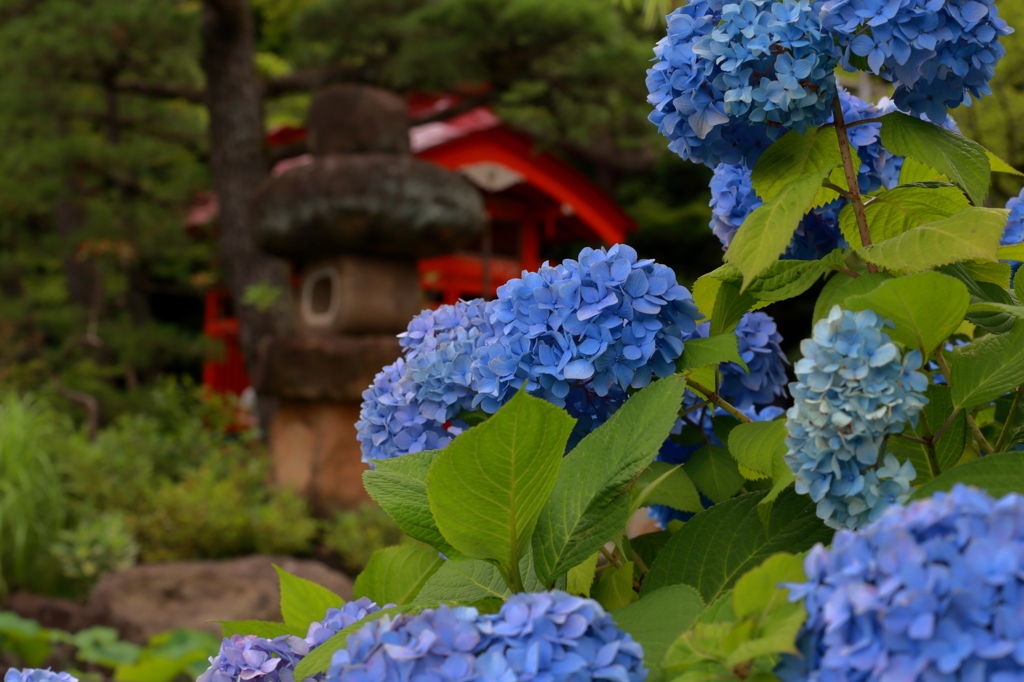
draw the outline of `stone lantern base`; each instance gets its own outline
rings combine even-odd
[[[324,516],[334,510],[352,508],[369,499],[362,486],[362,472],[368,468],[361,460],[361,452],[355,429],[364,390],[371,384],[375,374],[399,357],[400,349],[397,338],[391,334],[373,335],[335,335],[323,337],[291,337],[271,339],[262,349],[261,365],[256,377],[256,391],[279,397],[280,404],[271,426],[269,437],[275,482],[295,489],[306,498],[317,515]]]

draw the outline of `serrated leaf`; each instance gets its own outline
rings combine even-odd
[[[770,612],[787,603],[787,589],[779,587],[781,583],[794,583],[806,581],[801,559],[789,553],[781,552],[766,559],[763,563],[747,572],[738,579],[732,591],[733,611],[737,619],[753,616],[758,622]]]
[[[468,603],[490,598],[506,599],[511,593],[500,572],[494,564],[480,560],[446,561],[426,582],[414,600],[413,604],[429,604],[435,602],[457,602]]]
[[[995,172],[1011,174],[1019,176],[1024,176],[1024,174],[990,151],[985,150],[989,160],[992,172]]]
[[[758,630],[757,636],[752,636],[731,651],[724,664],[731,668],[756,658],[785,653],[798,654],[796,639],[807,616],[806,609],[800,604],[786,604],[765,617],[765,623]]]
[[[1024,276],[1020,277],[1014,277],[1013,285],[1015,294],[1019,302],[1024,303]]]
[[[826,317],[833,306],[838,305],[843,307],[847,299],[870,292],[883,282],[892,279],[892,275],[883,272],[862,274],[855,278],[843,273],[838,273],[831,278],[823,288],[816,302],[813,314],[813,322]]]
[[[889,449],[901,460],[909,458],[917,473],[914,483],[919,486],[943,471],[955,465],[963,453],[967,433],[966,413],[961,411],[952,421],[935,444],[935,464],[931,462],[927,447],[923,444],[896,437],[889,439]],[[947,421],[954,409],[949,388],[941,385],[930,385],[925,393],[928,402],[923,409],[916,428],[908,430],[908,434],[920,438],[936,433]]]
[[[709,365],[717,365],[724,362],[733,362],[739,365],[749,372],[745,362],[741,358],[738,351],[738,340],[734,333],[725,333],[720,335],[687,340],[684,345],[684,352],[677,362],[677,371],[683,373]]]
[[[901,186],[881,193],[868,201],[865,210],[873,243],[878,243],[900,235],[917,226],[944,219],[970,207],[970,203],[956,186],[941,186],[930,188],[915,186]],[[856,250],[863,247],[852,204],[848,204],[840,211],[839,222],[841,233]]]
[[[642,599],[614,611],[610,614],[618,627],[629,634],[643,647],[645,664],[649,672],[646,682],[659,682],[665,678],[660,665],[669,646],[684,632],[690,628],[704,609],[704,604],[696,590],[686,585],[673,585],[654,591]]]
[[[771,476],[773,472],[773,461],[780,452],[783,456],[787,450],[785,443],[786,431],[784,419],[766,422],[754,422],[738,424],[730,433],[728,440],[729,452],[739,463],[764,476]]]
[[[809,549],[817,542],[830,543],[833,532],[818,519],[815,512],[816,505],[809,497],[797,495],[790,487],[780,494],[773,505],[768,524],[762,524],[757,512],[757,506],[767,495],[764,491],[743,495],[714,506],[698,514],[672,536],[651,567],[644,581],[642,596],[661,587],[674,584],[688,584],[696,588],[706,602],[712,602],[732,586],[739,577],[771,555],[783,551],[797,554]]]
[[[558,477],[566,444],[574,422],[564,411],[545,401],[520,391],[487,421],[459,435],[436,458],[427,476],[427,491],[431,511],[444,538],[464,556],[498,562],[508,577],[528,550],[535,526]]]
[[[790,242],[793,234],[814,200],[823,179],[832,167],[793,179],[776,194],[773,200],[765,203],[752,212],[737,231],[724,259],[744,273],[743,288],[779,258]]]
[[[798,296],[811,287],[826,270],[841,264],[846,254],[846,249],[838,248],[820,259],[812,261],[792,260],[779,260],[772,264],[750,283],[744,292],[762,304],[785,300]],[[736,282],[742,282],[742,275],[737,272]],[[750,309],[756,309],[761,306],[755,304]]]
[[[426,481],[429,468],[440,451],[435,450],[413,453],[390,459],[373,461],[374,469],[363,472],[364,486],[368,493],[396,523],[406,535],[430,545],[450,558],[459,558],[463,556],[445,540],[438,529],[430,509],[427,494]]]
[[[290,627],[283,623],[255,620],[245,620],[241,621],[215,621],[221,625],[222,636],[228,638],[235,634],[242,635],[255,635],[268,639],[284,635],[293,635],[305,637],[308,630],[308,623],[306,628]]]
[[[280,583],[280,607],[284,622],[290,628],[296,628],[303,632],[312,622],[322,620],[325,616],[328,608],[340,608],[346,601],[327,588],[289,573],[274,564]]]
[[[918,349],[926,357],[958,328],[964,317],[970,298],[966,286],[956,279],[936,272],[925,272],[884,281],[868,293],[846,299],[844,306],[853,311],[872,310],[883,318],[891,320],[896,327],[886,331],[893,340],[908,347]]]
[[[1024,318],[1024,307],[1020,306],[988,302],[971,303],[968,307],[968,312],[972,313],[987,312],[1001,312],[1020,319]]]
[[[697,279],[692,288],[692,294],[693,300],[698,309],[705,317],[709,317],[713,311],[718,292],[722,282],[721,280],[708,273]]]
[[[736,461],[732,458],[726,448],[713,445],[704,445],[689,458],[684,468],[699,490],[716,503],[729,499],[743,486],[745,480],[738,470]]]
[[[1007,211],[999,209],[970,208],[945,219],[916,227],[896,237],[860,250],[860,255],[867,261],[891,270],[915,272],[958,261],[972,260],[991,261],[997,260],[998,243],[1006,222]]]
[[[765,149],[752,170],[751,181],[756,192],[763,201],[768,202],[779,196],[790,182],[809,174],[818,174],[819,179],[815,191],[830,170],[843,163],[835,127],[811,128],[804,133],[789,131]]]
[[[961,264],[970,276],[978,282],[991,283],[1003,289],[1010,289],[1011,268],[1009,263],[1001,262],[973,262],[969,261]]]
[[[595,553],[578,565],[570,569],[567,574],[567,584],[566,591],[571,594],[586,597],[590,597],[591,591],[595,576],[599,553]]]
[[[1005,334],[988,335],[954,351],[951,360],[950,388],[954,405],[966,409],[990,402],[1013,389],[1024,382],[1024,321],[1018,320],[1012,329]]]
[[[722,282],[718,289],[709,327],[709,336],[717,336],[733,332],[741,319],[754,305],[754,299],[748,294],[741,293],[739,286],[731,282]]]
[[[909,157],[934,168],[962,188],[975,206],[982,206],[987,195],[990,179],[991,166],[987,152],[981,145],[963,136],[926,121],[898,112],[882,115],[881,141],[884,147],[895,155]]]
[[[685,378],[674,376],[658,380],[634,395],[603,425],[585,437],[564,460],[553,491],[540,515],[533,543],[533,554],[538,578],[545,584],[590,556],[622,530],[628,519],[631,499],[628,488],[634,477],[654,459],[675,423],[685,387]]]
[[[425,606],[417,606],[407,605],[383,609],[367,615],[362,619],[343,629],[315,648],[296,665],[294,672],[294,680],[301,681],[328,670],[334,653],[346,646],[348,636],[362,628],[370,621],[385,617],[393,618],[402,614],[413,613],[422,610]]]
[[[898,181],[899,185],[911,184],[919,182],[938,181],[949,181],[947,177],[933,168],[912,158],[905,158],[902,164]]]
[[[957,482],[975,486],[986,491],[995,498],[999,498],[1011,492],[1024,493],[1024,453],[1017,452],[990,454],[951,468],[917,489],[911,496],[912,500],[927,498],[939,491],[950,491]]]
[[[375,552],[354,583],[353,592],[354,599],[366,596],[378,604],[402,605],[411,603],[421,590],[426,582],[441,566],[444,562],[435,549],[417,545],[400,545],[382,549]]]
[[[634,502],[634,506],[663,505],[685,512],[696,512],[704,510],[697,490],[684,469],[679,465],[674,465],[667,462],[651,462],[649,466],[642,471],[637,481],[635,490],[639,493],[638,499]]]
[[[626,560],[621,566],[607,566],[592,588],[592,597],[608,611],[621,608],[633,602],[637,595],[633,588],[634,563]]]
[[[1024,242],[1007,246],[1000,246],[997,251],[998,260],[1015,261],[1024,261]]]

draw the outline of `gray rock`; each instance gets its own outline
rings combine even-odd
[[[256,244],[267,253],[300,263],[309,262],[341,253],[403,258],[411,260],[448,253],[463,247],[481,233],[485,218],[483,199],[478,191],[464,178],[441,167],[403,155],[389,154],[349,154],[316,158],[313,163],[295,168],[266,181],[257,191],[252,205]]]
[[[367,153],[389,153],[410,154],[408,127],[407,105],[401,97],[384,89],[363,85],[347,84],[329,87],[317,93],[312,102],[307,119],[308,143],[311,152],[316,155]]]
[[[221,632],[216,620],[261,620],[280,621],[278,577],[272,565],[276,564],[284,570],[322,585],[347,600],[352,596],[352,580],[316,561],[286,557],[258,555],[234,559],[143,564],[124,571],[105,575],[94,589],[88,606],[96,612],[106,614],[108,624],[118,628],[123,638],[142,643],[156,633],[180,627],[204,629],[217,634]]]

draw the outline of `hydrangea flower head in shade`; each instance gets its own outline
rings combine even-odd
[[[327,682],[466,682],[478,678],[476,655],[486,641],[477,625],[478,613],[475,608],[442,606],[436,609],[428,609],[416,615],[399,615],[393,618],[387,616],[371,621],[347,638],[346,647],[333,655],[326,677]]]
[[[849,68],[849,60],[855,55],[865,59],[869,70],[895,85],[894,101],[901,111],[925,116],[939,124],[946,119],[948,109],[992,93],[989,86],[996,64],[1005,54],[1005,48],[999,44],[999,38],[1014,32],[999,15],[993,0],[825,0],[821,14],[824,27],[844,50],[843,65]]]
[[[309,627],[305,641],[313,648],[321,644],[335,634],[363,619],[368,615],[394,605],[379,606],[366,596],[346,603],[339,608],[328,608],[324,619],[313,623]]]
[[[1007,246],[1024,243],[1024,189],[1018,196],[1010,198],[1005,207],[1010,210],[1007,223],[1001,238],[1001,245]],[[1010,261],[1015,277],[1017,271],[1021,265],[1021,261]]]
[[[492,414],[525,384],[527,390],[562,408],[574,384],[586,385],[598,396],[607,396],[613,389],[644,388],[655,377],[665,377],[675,372],[675,361],[683,352],[683,335],[694,330],[701,316],[688,290],[678,284],[672,269],[649,260],[639,260],[633,248],[620,244],[607,249],[583,249],[577,260],[567,259],[557,266],[543,265],[538,272],[528,272],[498,288],[498,297],[493,304],[491,321],[496,327],[494,340],[483,346],[474,361],[477,395],[472,405]]]
[[[589,682],[593,680],[606,680],[610,682],[644,682],[647,675],[643,662],[643,649],[631,636],[618,628],[612,619],[597,602],[560,591],[512,595],[497,614],[481,616],[478,626],[488,642],[477,661],[478,679],[487,682]]]
[[[255,680],[259,682],[294,682],[294,667],[310,650],[310,646],[304,639],[294,636],[286,635],[271,639],[262,638],[255,635],[235,635],[223,639],[219,653],[210,659],[211,666],[198,678],[196,682],[239,682],[243,680]]]
[[[21,669],[9,668],[5,674],[4,678],[4,682],[78,682],[78,679],[66,672],[55,672],[49,669],[38,669],[29,668]]]
[[[747,365],[749,373],[736,363],[726,363],[721,366],[722,381],[720,393],[740,410],[771,404],[777,396],[784,396],[787,379],[785,367],[787,361],[780,344],[783,340],[772,317],[762,312],[749,312],[742,317],[735,331],[737,337],[740,357]]]
[[[827,317],[814,324],[813,337],[800,343],[803,358],[794,366],[798,381],[789,385],[795,404],[787,411],[787,462],[796,476],[796,492],[809,495],[817,504],[817,515],[833,528],[855,528],[877,518],[887,506],[904,499],[916,474],[909,461],[901,465],[892,454],[883,456],[887,435],[900,433],[908,422],[916,424],[918,414],[926,402],[927,377],[921,372],[922,354],[915,349],[902,357],[899,349],[882,329],[892,325],[871,311],[850,312],[834,306]]]
[[[951,492],[890,509],[877,520],[858,531],[839,530],[829,550],[818,544],[805,559],[806,583],[790,585],[790,600],[803,599],[809,616],[797,641],[803,657],[785,655],[775,673],[785,682],[866,682],[870,680],[978,681],[1011,682],[1024,679],[1024,593],[1024,496],[1014,493],[996,501],[983,491],[957,484]]]

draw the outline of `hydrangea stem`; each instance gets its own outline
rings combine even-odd
[[[983,454],[990,454],[994,452],[993,446],[989,443],[983,434],[972,416],[968,414],[967,418],[967,422],[976,441]]]
[[[732,405],[726,401],[714,391],[687,377],[687,385],[691,388],[703,395],[710,401],[723,409],[738,420],[744,423],[751,423],[753,420],[745,415]]]
[[[1014,398],[1008,412],[1002,429],[994,447],[996,452],[1000,452],[1005,444],[1009,433],[1011,423],[1017,411],[1021,396],[1023,386],[1016,389]]]
[[[845,174],[847,182],[849,199],[853,207],[861,239],[862,245],[866,247],[872,244],[864,203],[859,188],[857,177],[857,169],[854,165],[852,148],[847,133],[847,128],[843,116],[841,100],[837,94],[833,102],[835,128],[837,135]],[[877,267],[871,263],[867,263],[868,271],[872,273],[877,272]]]

